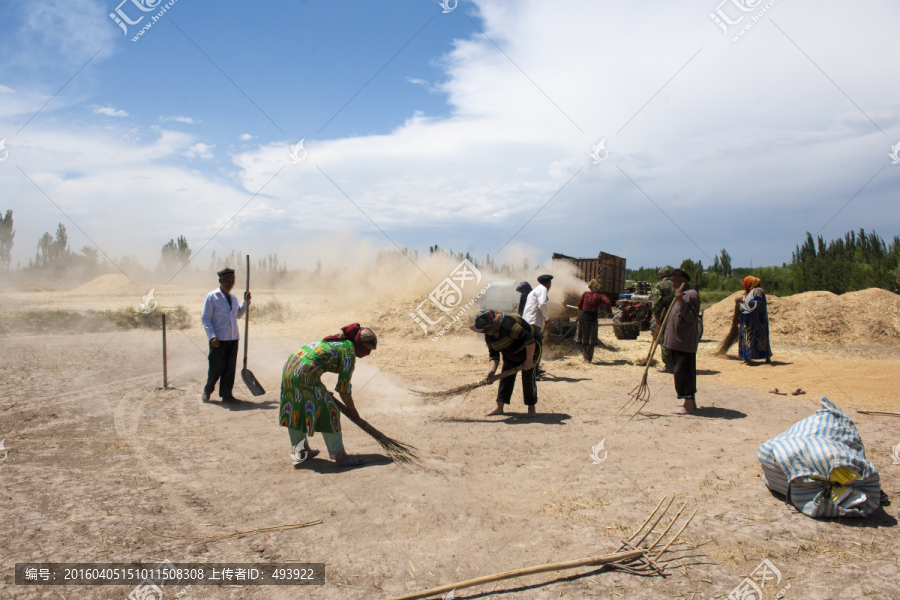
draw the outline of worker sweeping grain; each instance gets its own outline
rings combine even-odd
[[[765,291],[761,287],[761,280],[753,276],[747,276],[741,281],[746,293],[741,297],[735,299],[735,303],[740,306],[738,344],[739,342],[739,356],[747,365],[752,360],[763,360],[770,365],[772,353],[770,343],[769,332],[768,309]]]
[[[324,372],[338,373],[338,382],[335,388],[343,401],[351,419],[359,419],[351,393],[351,379],[357,358],[366,357],[377,345],[377,338],[372,330],[355,323],[342,328],[340,334],[329,336],[301,348],[289,357],[284,367],[281,388],[281,402],[279,410],[280,425],[288,428],[293,454],[300,457],[298,464],[308,456],[314,456],[320,452],[308,448],[308,438],[318,431],[322,434],[331,459],[341,466],[354,466],[363,463],[362,458],[347,456],[343,446],[340,418],[341,409],[320,379]]]
[[[483,333],[489,351],[490,367],[486,379],[492,378],[496,372],[502,354],[504,372],[522,366],[522,378],[524,402],[528,409],[528,416],[536,415],[537,391],[535,376],[535,367],[539,363],[541,354],[541,341],[535,327],[520,317],[506,315],[501,312],[485,309],[476,316],[475,324],[469,328],[478,333]],[[510,404],[517,374],[513,374],[500,380],[495,408],[485,416],[504,415],[504,405]]]

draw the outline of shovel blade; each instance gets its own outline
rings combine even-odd
[[[244,383],[253,396],[260,396],[266,393],[264,389],[253,374],[249,369],[241,369],[241,375]]]

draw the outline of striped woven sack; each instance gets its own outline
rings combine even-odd
[[[758,451],[758,459],[763,470],[766,485],[771,489],[782,494],[800,511],[810,517],[828,518],[843,517],[865,517],[877,509],[881,502],[880,477],[873,464],[866,459],[863,443],[853,421],[823,395],[820,409],[810,416],[796,423],[786,431],[762,444]]]

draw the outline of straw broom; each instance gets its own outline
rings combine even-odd
[[[332,399],[344,415],[357,425],[362,430],[375,439],[393,461],[401,464],[418,466],[423,468],[427,468],[421,459],[418,448],[405,444],[390,437],[382,433],[366,421],[361,418],[355,419],[348,414],[348,408],[339,400],[332,395]]]
[[[478,382],[463,385],[452,389],[437,391],[429,391],[409,390],[413,393],[422,397],[437,399],[443,400],[454,396],[466,394],[481,387],[489,385],[499,380],[510,376],[522,370],[525,365],[523,365],[510,369],[492,377],[484,379]]]
[[[650,398],[650,391],[647,380],[649,370],[653,356],[660,342],[663,337],[669,315],[676,301],[674,299],[666,311],[657,331],[657,334],[651,345],[645,364],[645,369],[640,383],[630,392],[631,399],[616,411],[615,415],[623,414],[631,405],[637,402],[642,402],[641,407],[633,414],[631,418],[638,414]]]
[[[739,318],[741,306],[740,304],[736,304],[734,310],[730,331],[720,344],[714,355],[725,355],[730,348],[734,345],[738,338],[739,334]]]

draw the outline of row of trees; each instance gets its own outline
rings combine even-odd
[[[859,232],[849,232],[842,237],[827,242],[821,235],[814,238],[809,232],[803,244],[797,245],[790,264],[784,263],[780,266],[745,268],[732,267],[730,254],[724,249],[714,259],[713,265],[704,270],[702,261],[684,260],[679,266],[695,279],[697,273],[701,287],[707,291],[735,292],[743,288],[739,281],[750,274],[761,279],[765,289],[779,295],[789,295],[808,291],[823,290],[839,294],[875,287],[892,290],[900,287],[900,236],[896,236],[888,243],[874,232],[867,232],[862,228]],[[658,270],[672,266],[626,270],[626,278],[656,282]]]
[[[797,245],[789,265],[749,268],[733,267],[731,255],[724,249],[714,258],[711,266],[704,268],[702,261],[685,260],[679,265],[707,291],[735,292],[741,289],[740,279],[748,275],[759,277],[768,291],[782,296],[814,290],[826,290],[837,294],[874,287],[893,289],[900,287],[900,236],[896,235],[887,243],[873,231],[861,230],[830,241],[808,233],[805,242]],[[86,245],[77,253],[69,248],[66,228],[60,222],[54,236],[46,231],[38,240],[35,255],[22,270],[30,275],[45,274],[57,276],[66,271],[75,278],[87,280],[100,274],[119,271],[108,259],[101,260],[98,249]],[[134,278],[146,279],[162,277],[167,279],[184,270],[195,273],[203,272],[202,268],[191,265],[192,250],[184,235],[163,244],[156,270],[145,269],[134,256],[120,258],[117,265]],[[429,247],[430,255],[441,254],[459,262],[466,258],[479,268],[512,277],[517,273],[528,272],[530,265],[526,258],[521,265],[505,263],[498,267],[490,254],[480,261],[469,253],[455,252],[434,245]],[[302,274],[292,270],[274,254],[257,260],[254,273],[255,281],[262,285],[274,285]],[[0,221],[0,270],[11,270],[11,252],[15,238],[13,212],[8,209]],[[218,257],[214,251],[204,274],[212,276],[226,265],[240,272],[244,264],[242,251],[233,250],[227,255]],[[376,261],[379,266],[392,261],[419,260],[418,251],[384,248],[379,250]],[[657,282],[659,269],[672,267],[668,266],[626,270],[626,278]],[[321,260],[313,274],[322,274]]]

